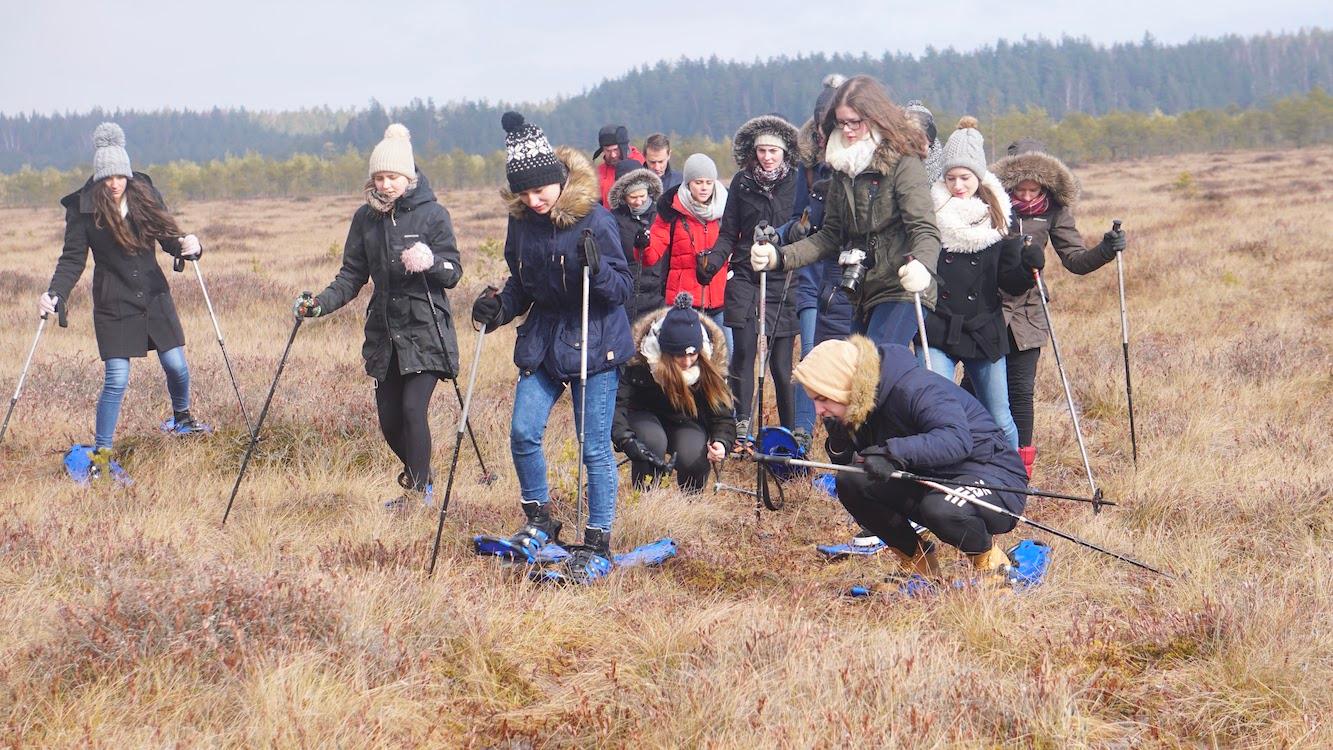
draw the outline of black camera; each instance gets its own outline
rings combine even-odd
[[[857,294],[865,275],[866,267],[860,259],[841,264],[842,271],[838,287],[849,296]],[[852,250],[851,254],[865,256],[860,251]]]

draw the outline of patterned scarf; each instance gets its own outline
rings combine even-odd
[[[380,213],[386,214],[390,213],[393,209],[397,199],[390,200],[383,196],[375,188],[373,177],[367,181],[363,190],[367,202],[372,208]],[[409,183],[407,190],[403,192],[404,197],[418,186],[418,180],[414,177]]]
[[[759,185],[763,189],[767,190],[780,181],[789,173],[790,167],[785,158],[778,166],[771,170],[764,170],[756,163],[751,169],[751,175]]]
[[[1029,201],[1023,201],[1011,196],[1011,202],[1014,208],[1020,216],[1027,218],[1043,215],[1047,212],[1049,205],[1048,197],[1046,191],[1043,189],[1036,198]]]

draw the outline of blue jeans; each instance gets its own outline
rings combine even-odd
[[[857,322],[856,330],[869,338],[876,344],[891,343],[909,346],[913,338],[917,333],[914,302],[883,302],[873,308],[867,322],[863,323]]]
[[[804,429],[808,434],[813,434],[815,422],[815,409],[804,388],[798,385],[795,389],[795,429]],[[817,308],[811,307],[798,311],[798,317],[801,352],[802,361],[809,354],[814,345],[814,340],[817,317]]]
[[[965,372],[972,383],[977,399],[989,413],[1003,432],[1007,441],[1014,449],[1018,449],[1018,432],[1009,407],[1006,361],[1003,357],[993,363],[983,358],[961,360]],[[957,361],[939,349],[929,347],[930,369],[952,381]]]
[[[724,339],[726,343],[728,352],[728,360],[733,350],[733,333],[731,328],[727,327],[724,323],[724,309],[720,309],[712,314],[704,313],[715,323],[720,327],[724,334]]]
[[[544,433],[554,405],[565,389],[565,384],[540,369],[521,374],[516,388],[510,438],[512,455],[523,502],[549,503],[546,463],[543,452]],[[619,369],[611,369],[588,377],[586,407],[589,418],[583,448],[583,461],[587,468],[588,488],[588,527],[609,531],[614,519],[618,488],[618,478],[611,443],[611,429],[619,382]],[[578,379],[569,382],[577,431],[584,417],[580,412],[581,390]]]
[[[94,448],[111,449],[124,395],[128,385],[131,366],[129,358],[110,358],[105,361],[104,384],[98,400],[96,412]],[[165,374],[167,387],[171,400],[173,411],[185,411],[189,409],[189,373],[183,347],[178,346],[164,352],[158,351],[159,361]]]

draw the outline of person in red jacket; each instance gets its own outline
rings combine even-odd
[[[659,200],[657,216],[650,230],[650,241],[643,261],[653,267],[665,256],[669,256],[664,301],[674,301],[681,292],[688,292],[695,302],[694,307],[721,326],[728,266],[726,259],[720,267],[707,266],[708,252],[717,240],[720,222],[727,200],[727,190],[717,179],[716,164],[705,154],[693,154],[685,161],[681,184],[664,192]],[[723,326],[729,352],[731,343],[731,330]]]
[[[605,125],[599,130],[598,147],[593,153],[593,160],[601,155],[603,161],[595,166],[599,184],[602,205],[610,210],[608,194],[616,179],[616,167],[619,162],[627,159],[636,161],[638,166],[643,166],[644,158],[637,148],[630,145],[628,130],[624,125]]]

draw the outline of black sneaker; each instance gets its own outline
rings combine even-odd
[[[523,509],[527,518],[525,525],[507,539],[509,544],[523,552],[531,563],[537,559],[537,552],[548,543],[559,543],[558,535],[562,527],[561,522],[550,517],[548,507],[534,502],[522,502]]]

